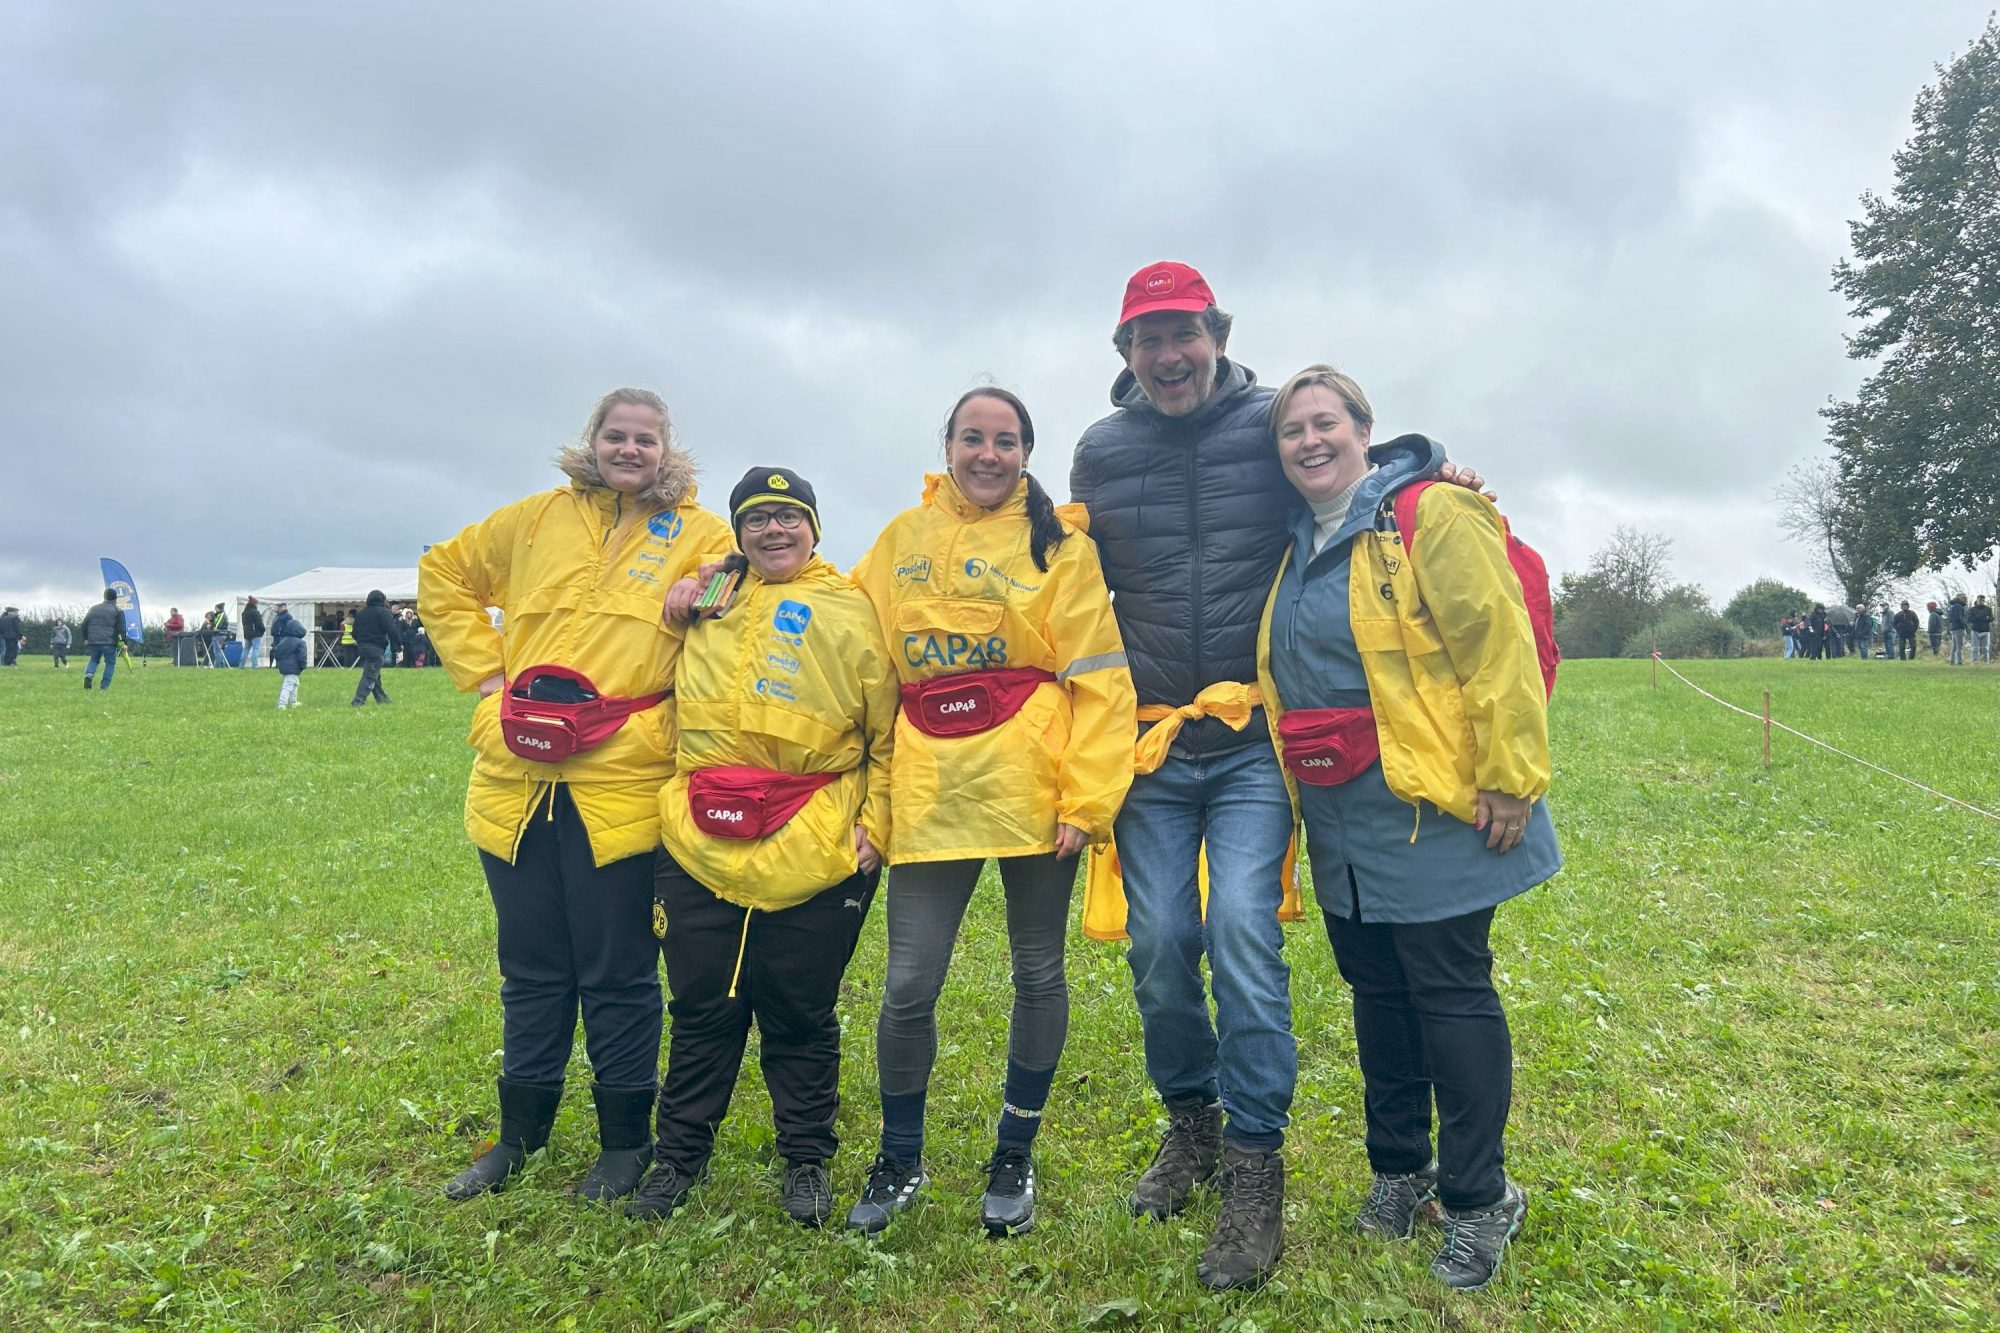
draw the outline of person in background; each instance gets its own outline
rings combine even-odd
[[[1946,610],[1946,620],[1950,642],[1948,662],[1953,665],[1965,665],[1969,622],[1967,615],[1966,595],[1958,592],[1949,599]]]
[[[58,618],[51,631],[51,654],[53,667],[61,669],[66,667],[72,640],[71,630],[66,621]]]
[[[16,607],[8,604],[0,614],[0,666],[11,667],[17,665],[18,655],[23,638],[20,616]]]
[[[1972,661],[1977,662],[1991,662],[1993,609],[1988,603],[1986,595],[1977,595],[1974,603],[1967,611],[1967,622],[1972,638]]]
[[[1266,712],[1305,827],[1315,890],[1339,970],[1351,988],[1373,1187],[1353,1226],[1378,1240],[1406,1240],[1433,1197],[1442,1204],[1445,1234],[1430,1271],[1446,1287],[1473,1292],[1490,1282],[1526,1214],[1526,1193],[1505,1173],[1503,1137],[1511,1103],[1513,1055],[1505,1011],[1492,981],[1491,925],[1498,905],[1551,878],[1563,864],[1545,797],[1552,777],[1544,678],[1519,576],[1509,561],[1507,528],[1490,501],[1457,487],[1431,484],[1417,496],[1413,531],[1398,533],[1392,498],[1403,487],[1435,477],[1445,453],[1427,437],[1408,434],[1370,450],[1373,412],[1358,383],[1323,363],[1303,370],[1279,389],[1270,409],[1276,456],[1305,505],[1292,522],[1293,543],[1264,609],[1257,647]]]
[[[922,1163],[926,1101],[937,1048],[936,1008],[966,912],[990,857],[998,865],[1013,986],[1005,1069],[980,1221],[991,1236],[1022,1232],[1035,1226],[1035,1144],[1069,1026],[1064,950],[1079,852],[1106,843],[1131,777],[1136,705],[1125,655],[1094,545],[1059,517],[1041,482],[1026,471],[1036,438],[1023,401],[1003,388],[977,388],[959,397],[941,432],[946,470],[926,476],[922,503],[894,517],[853,571],[896,654],[904,705],[897,728],[887,913],[888,958],[875,1044],[883,1120],[880,1151],[846,1224],[872,1234],[910,1204],[927,1180]]]
[[[262,664],[262,652],[266,628],[264,617],[256,596],[247,596],[241,618],[241,634],[243,646],[241,663],[244,668],[259,668]]]
[[[679,581],[668,593],[668,618],[686,634],[675,676],[676,771],[658,796],[663,846],[656,858],[654,930],[661,937],[670,994],[667,1066],[658,1097],[655,1164],[625,1211],[634,1218],[663,1219],[678,1209],[706,1172],[717,1130],[727,1113],[754,1021],[783,1171],[781,1207],[793,1223],[818,1228],[834,1214],[829,1161],[835,1152],[841,1041],[838,994],[877,886],[890,833],[889,777],[898,705],[896,678],[873,608],[853,582],[813,552],[822,532],[813,488],[801,475],[781,467],[754,467],[734,487],[729,503],[744,566],[731,603],[688,623],[698,591],[694,580]]]
[[[1882,633],[1882,657],[1886,660],[1893,660],[1897,655],[1897,647],[1898,637],[1894,620],[1887,603],[1879,604],[1876,617]]]
[[[1826,616],[1824,606],[1816,602],[1806,615],[1802,637],[1805,657],[1809,660],[1822,660],[1825,653]]]
[[[1782,647],[1782,659],[1789,660],[1795,657],[1797,645],[1796,638],[1796,622],[1793,615],[1788,612],[1781,617],[1780,628]]]
[[[1945,624],[1943,612],[1936,601],[1931,601],[1927,603],[1926,623],[1925,627],[1929,642],[1930,651],[1934,658],[1939,655]]]
[[[501,1126],[495,1146],[445,1186],[447,1198],[463,1201],[503,1187],[547,1141],[562,1094],[580,1012],[591,1068],[600,1153],[576,1192],[587,1202],[630,1194],[653,1158],[650,1129],[662,1028],[658,941],[651,930],[656,850],[661,843],[659,793],[674,771],[676,715],[670,696],[683,634],[663,623],[664,592],[682,576],[732,550],[729,527],[697,504],[694,460],[674,437],[666,403],[652,391],[621,387],[598,400],[580,437],[557,456],[569,484],[513,502],[424,553],[418,567],[420,613],[456,687],[479,695],[468,740],[475,753],[465,806],[465,828],[479,855],[496,915],[503,1034],[498,1093]],[[538,735],[535,708],[564,710]],[[568,749],[559,760],[535,742]],[[487,608],[506,611],[499,628]]]
[[[272,660],[281,674],[281,684],[277,704],[278,710],[299,706],[298,690],[302,673],[309,663],[308,633],[305,625],[290,614],[287,603],[279,603],[270,629],[273,640]]]
[[[177,661],[174,645],[186,632],[186,620],[176,607],[171,607],[169,616],[164,624],[164,632],[170,660]]]
[[[1901,608],[1893,619],[1899,651],[1899,660],[1910,660],[1914,659],[1920,620],[1906,599],[1901,602]]]
[[[1874,632],[1873,618],[1865,601],[1855,606],[1852,630],[1855,645],[1858,656],[1864,660],[1870,658]]]
[[[379,590],[371,590],[353,625],[353,636],[361,672],[351,706],[365,706],[371,694],[378,706],[392,703],[381,682],[381,673],[387,660],[396,631],[394,618],[388,608],[385,595]]]
[[[124,626],[124,615],[117,605],[117,592],[113,589],[106,589],[102,600],[86,613],[81,624],[81,632],[89,655],[83,679],[84,690],[93,689],[92,677],[100,661],[103,666],[102,689],[108,690],[111,686]]]

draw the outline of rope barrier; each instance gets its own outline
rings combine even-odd
[[[1893,778],[1986,819],[2000,823],[2000,814],[1969,803],[1848,752],[1772,718],[1744,709],[1702,688],[1676,670],[1655,651],[1651,655],[1656,664],[1699,694],[1737,713],[1786,732],[1877,772]]]

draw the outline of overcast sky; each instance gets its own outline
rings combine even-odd
[[[796,466],[817,484],[831,558],[851,562],[936,465],[940,417],[963,388],[991,380],[1022,392],[1037,419],[1036,472],[1063,498],[1074,438],[1102,413],[1119,363],[1109,341],[1125,277],[1162,257],[1196,264],[1238,320],[1229,353],[1271,384],[1315,359],[1350,370],[1373,397],[1380,437],[1419,429],[1492,478],[1516,527],[1558,570],[1579,568],[1620,522],[1671,536],[1676,573],[1722,599],[1762,573],[1812,585],[1802,553],[1774,533],[1768,497],[1790,464],[1825,451],[1818,407],[1859,382],[1841,339],[1853,327],[1828,281],[1863,189],[1887,190],[1917,92],[1980,31],[1991,2],[1375,5],[773,0],[725,5],[9,1],[0,11],[0,597],[23,604],[93,599],[100,554],[130,566],[150,614],[211,603],[317,565],[395,566],[502,504],[561,480],[548,461],[605,389],[630,382],[663,392],[715,506],[751,464]]]

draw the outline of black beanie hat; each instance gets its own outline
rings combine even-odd
[[[776,503],[793,505],[805,510],[816,543],[822,534],[816,507],[816,498],[812,485],[796,472],[782,467],[752,467],[731,491],[729,502],[732,529],[736,531],[740,540],[740,518],[746,510],[764,504]]]

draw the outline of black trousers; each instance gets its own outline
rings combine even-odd
[[[357,704],[365,702],[371,694],[379,704],[391,701],[381,683],[381,673],[383,666],[382,655],[371,646],[363,646],[358,650],[361,672],[353,702]]]
[[[760,1032],[760,1064],[772,1102],[778,1152],[788,1160],[825,1162],[839,1146],[834,1126],[838,1102],[840,1029],[835,1010],[840,984],[880,878],[880,871],[856,875],[778,913],[750,911],[718,897],[694,879],[663,849],[657,855],[655,893],[666,920],[664,951],[670,995],[669,1052],[657,1111],[657,1159],[694,1175],[708,1162],[717,1128],[728,1112],[753,1017]]]
[[[480,855],[497,915],[503,1030],[502,1076],[510,1081],[549,1085],[563,1082],[580,1008],[588,1057],[599,1083],[620,1089],[653,1086],[663,1022],[657,943],[651,929],[653,857],[643,853],[599,867],[594,864],[588,836],[566,784],[556,785],[552,803],[535,808],[512,865],[482,850]]]
[[[1323,914],[1339,970],[1352,989],[1356,1039],[1364,1083],[1367,1154],[1373,1171],[1396,1174],[1420,1171],[1431,1159],[1432,1107],[1436,1108],[1440,1200],[1451,1210],[1480,1209],[1496,1203],[1504,1193],[1503,1137],[1511,1100],[1511,1039],[1504,1011],[1492,983],[1488,936],[1494,908],[1426,924],[1370,923]]]

